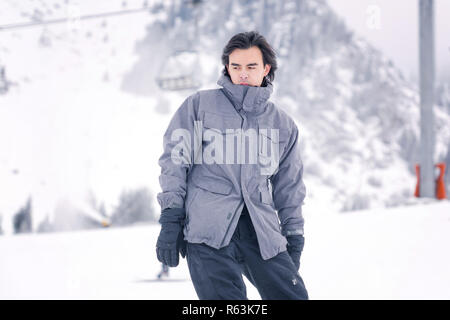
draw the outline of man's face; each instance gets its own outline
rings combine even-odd
[[[256,46],[252,47],[247,49],[235,49],[229,56],[229,64],[227,65],[227,69],[233,83],[237,84],[253,86],[261,86],[263,79],[269,73],[271,65],[263,65],[262,51]]]

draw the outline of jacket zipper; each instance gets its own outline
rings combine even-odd
[[[231,218],[230,217],[230,222],[227,229],[225,234],[223,238],[220,243],[220,247],[222,247],[222,243],[223,244],[228,233],[230,229],[231,223],[233,221],[234,217],[235,216],[238,209],[244,201],[245,204],[245,200],[241,200],[238,205],[236,209],[235,209],[233,214]]]

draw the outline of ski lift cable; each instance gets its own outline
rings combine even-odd
[[[84,20],[100,18],[104,17],[122,15],[136,13],[145,11],[149,11],[150,9],[148,6],[143,8],[133,9],[116,11],[99,13],[98,14],[84,15],[73,17],[69,17],[43,21],[26,22],[22,23],[16,23],[4,25],[0,25],[0,32],[2,31],[21,28],[32,27],[42,25],[54,24],[58,23],[62,23],[75,20]]]

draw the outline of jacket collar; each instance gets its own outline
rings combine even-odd
[[[270,96],[273,90],[272,84],[268,84],[264,87],[247,86],[245,85],[233,84],[230,78],[226,75],[222,74],[217,83],[219,85],[223,87],[225,92],[228,97],[233,100],[233,104],[238,111],[242,108],[247,112],[259,113],[264,111],[266,103]]]

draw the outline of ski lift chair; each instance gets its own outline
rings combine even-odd
[[[159,71],[159,74],[156,80],[160,88],[164,90],[183,90],[196,89],[201,86],[200,75],[199,55],[197,51],[193,50],[178,50],[168,57]]]
[[[193,41],[197,41],[198,37],[197,13],[198,8],[201,4],[203,0],[185,0],[183,4],[191,6],[194,10],[194,38],[187,37],[189,40],[190,45],[187,47],[190,49],[177,50],[172,53],[162,65],[156,80],[160,88],[164,90],[191,90],[199,88],[201,85],[201,71],[199,61],[199,55],[197,51],[192,49],[193,47]]]

